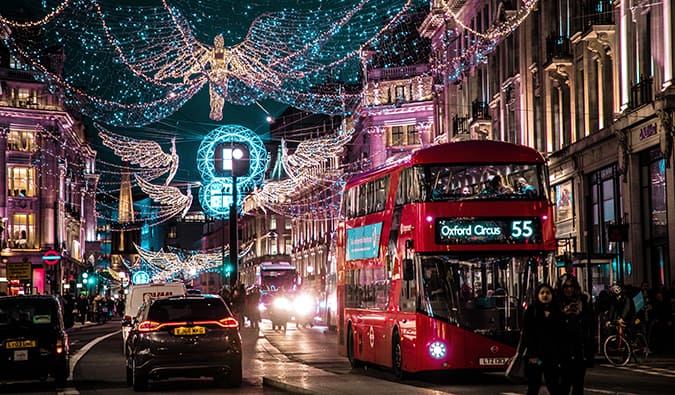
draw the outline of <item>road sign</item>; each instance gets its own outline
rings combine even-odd
[[[7,276],[8,280],[28,280],[32,279],[32,268],[30,262],[24,262],[18,263],[7,263]]]

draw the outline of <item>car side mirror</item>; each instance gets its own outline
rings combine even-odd
[[[403,280],[406,281],[410,281],[414,279],[414,264],[412,259],[407,258],[403,260],[403,264],[404,268],[403,273]]]
[[[123,326],[131,326],[132,324],[132,323],[131,319],[127,318],[123,318],[125,319],[122,319],[121,324]]]

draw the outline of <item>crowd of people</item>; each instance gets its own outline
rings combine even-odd
[[[523,326],[521,351],[525,357],[528,386],[527,394],[537,394],[544,383],[551,395],[583,394],[586,369],[593,366],[597,345],[598,334],[601,338],[607,334],[598,328],[605,328],[605,323],[615,323],[627,326],[630,331],[643,330],[650,342],[650,348],[662,353],[672,353],[672,344],[667,340],[675,334],[673,326],[673,305],[675,301],[675,280],[669,289],[650,290],[645,282],[640,289],[615,284],[599,294],[594,306],[583,292],[575,276],[566,274],[559,278],[555,287],[548,284],[540,284],[535,291],[535,300],[525,311]]]
[[[122,317],[124,313],[124,299],[120,298],[114,299],[108,294],[103,294],[90,295],[80,294],[77,298],[70,293],[62,295],[62,303],[64,307],[64,315],[72,314],[74,321],[83,324],[87,321],[92,322],[103,323],[115,317]]]

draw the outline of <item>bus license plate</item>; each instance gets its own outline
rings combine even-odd
[[[16,340],[14,341],[7,341],[5,344],[5,348],[8,349],[31,348],[35,348],[37,344],[35,340]]]
[[[174,335],[183,336],[197,335],[201,335],[206,333],[205,327],[199,326],[196,326],[192,327],[178,327],[174,329]]]
[[[28,359],[28,350],[24,350],[26,349],[22,350],[15,350],[13,353],[13,360],[16,361],[27,361]]]
[[[479,365],[483,366],[490,365],[506,365],[510,358],[506,357],[492,357],[488,358],[479,358]]]

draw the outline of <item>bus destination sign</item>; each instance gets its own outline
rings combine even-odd
[[[480,218],[462,217],[460,218],[437,218],[435,222],[435,240],[437,244],[526,244],[541,243],[542,239],[541,223],[539,219],[535,217],[518,218],[506,217],[488,219]]]

